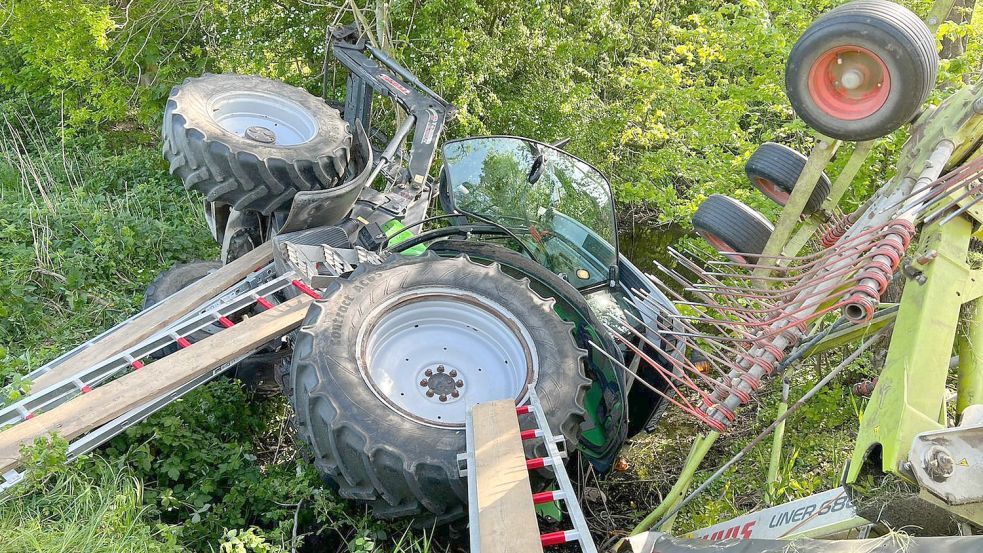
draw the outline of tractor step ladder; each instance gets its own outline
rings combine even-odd
[[[553,434],[535,392],[530,390],[528,402],[517,408],[512,400],[500,400],[469,406],[466,419],[466,452],[458,455],[460,474],[468,479],[469,503],[470,548],[473,553],[520,553],[542,552],[544,547],[577,542],[584,553],[597,553],[596,548],[563,462],[566,452],[561,448],[565,438]],[[542,534],[539,529],[534,505],[563,500],[574,528]],[[560,489],[532,494],[528,471],[541,469],[551,467]],[[541,441],[546,450],[546,456],[526,459],[523,442]],[[519,415],[533,414],[534,428],[520,429]]]

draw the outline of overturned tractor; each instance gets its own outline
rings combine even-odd
[[[923,533],[973,532],[981,526],[981,359],[974,349],[983,276],[966,262],[970,241],[983,222],[978,202],[983,196],[983,83],[967,84],[933,107],[922,107],[934,85],[938,66],[933,31],[905,8],[882,0],[861,0],[837,7],[812,25],[792,49],[786,70],[786,88],[795,113],[820,133],[809,157],[774,142],[761,145],[745,165],[751,185],[784,207],[777,224],[731,197],[712,195],[697,210],[692,225],[727,261],[672,250],[676,265],[647,276],[619,253],[617,219],[609,183],[597,169],[557,145],[504,135],[444,142],[440,171],[431,170],[441,135],[454,107],[350,29],[335,32],[332,53],[349,71],[343,110],[294,87],[252,76],[209,74],[173,89],[164,114],[163,152],[172,173],[203,196],[207,223],[221,250],[221,261],[178,266],[154,281],[144,311],[28,375],[32,391],[0,413],[0,490],[18,482],[21,445],[55,430],[70,441],[70,458],[86,452],[195,387],[232,368],[247,383],[277,382],[294,408],[296,427],[318,467],[343,497],[367,503],[379,517],[413,517],[422,525],[470,517],[473,549],[481,549],[481,535],[512,532],[519,552],[570,541],[595,551],[561,463],[573,451],[602,475],[610,470],[626,438],[653,424],[668,406],[679,408],[705,425],[672,492],[633,530],[636,551],[651,551],[671,526],[674,514],[707,485],[686,496],[693,475],[717,436],[733,427],[739,410],[806,356],[865,338],[853,352],[711,479],[721,475],[876,340],[891,337],[887,363],[872,394],[843,487],[807,500],[818,516],[766,528],[750,516],[696,533],[708,539],[829,535],[859,527],[869,533],[913,523],[903,517],[920,512]],[[488,503],[482,493],[482,457],[475,436],[488,436],[478,411],[514,431],[511,461],[533,495]],[[877,139],[907,124],[910,132],[894,176],[853,212],[843,214],[837,207]],[[563,499],[575,529],[530,538],[488,514]],[[903,481],[915,505],[859,500],[860,478]],[[385,137],[370,116],[377,95],[400,106],[391,137]],[[953,420],[946,417],[946,380],[958,334],[958,383]],[[856,140],[850,158],[833,180],[823,170],[845,143]],[[888,286],[910,279],[899,306],[880,304]],[[555,475],[560,490],[541,492]]]
[[[469,406],[507,397],[519,405],[536,395],[551,429],[602,472],[609,470],[623,441],[664,410],[658,387],[629,387],[619,364],[643,355],[661,361],[684,352],[654,331],[667,322],[641,304],[659,300],[670,313],[674,307],[641,271],[618,254],[616,217],[609,183],[598,170],[555,145],[507,136],[459,139],[443,144],[443,166],[435,179],[430,170],[446,120],[454,108],[392,60],[345,29],[335,35],[334,55],[350,72],[342,112],[299,88],[249,75],[203,75],[173,89],[164,114],[163,155],[187,188],[202,193],[208,226],[221,247],[222,261],[178,266],[160,276],[148,292],[145,313],[31,374],[35,393],[4,410],[1,424],[19,422],[21,432],[54,415],[80,392],[86,401],[105,388],[176,363],[192,363],[190,382],[164,385],[170,395],[77,432],[106,437],[229,366],[247,383],[279,382],[295,410],[297,432],[309,446],[315,464],[343,497],[366,502],[379,517],[415,517],[423,524],[451,521],[467,514],[468,491],[456,458],[465,448],[465,422]],[[375,95],[394,101],[405,114],[384,144],[370,117]],[[428,205],[439,198],[443,213],[428,215]],[[550,480],[549,469],[534,474],[538,486]],[[528,445],[530,455],[546,452],[541,443]]]

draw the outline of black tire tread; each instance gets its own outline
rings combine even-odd
[[[166,105],[162,130],[163,140],[162,152],[169,165],[169,172],[180,178],[186,187],[202,193],[208,201],[228,204],[241,211],[257,211],[266,215],[288,202],[296,192],[335,186],[343,180],[351,153],[352,135],[337,110],[319,101],[307,101],[308,106],[314,106],[343,130],[334,137],[326,130],[310,142],[299,146],[275,148],[277,154],[257,156],[264,148],[251,148],[247,141],[226,131],[217,131],[205,122],[208,115],[183,101],[185,94],[207,94],[205,87],[229,81],[228,86],[236,86],[240,80],[245,85],[261,86],[277,93],[303,99],[311,95],[299,88],[257,77],[227,74],[217,75],[206,74],[202,77],[186,79],[182,85],[172,89]]]
[[[807,161],[806,156],[795,150],[786,146],[771,142],[766,142],[759,146],[745,164],[745,170],[752,184],[757,186],[755,177],[764,177],[786,192],[791,194]],[[817,211],[830,193],[831,183],[824,171],[818,180],[814,189],[803,210],[803,215],[809,215]]]
[[[407,278],[404,273],[399,282],[387,281],[385,271],[397,276],[402,267],[429,264],[421,268],[429,278],[443,278],[478,271],[483,278],[494,279],[514,294],[516,284],[528,290],[531,299],[542,309],[552,310],[552,301],[543,299],[532,291],[527,279],[518,280],[504,274],[498,264],[482,265],[471,261],[465,256],[441,259],[433,253],[414,258],[396,256],[380,266],[359,268],[350,278],[336,282],[323,299],[313,304],[296,337],[293,360],[287,376],[285,390],[295,413],[295,423],[298,433],[313,453],[315,466],[335,484],[341,497],[367,502],[375,516],[382,518],[414,517],[417,525],[443,524],[465,517],[468,490],[457,474],[456,459],[415,458],[378,438],[378,429],[366,425],[364,418],[343,409],[338,396],[347,393],[333,385],[332,370],[347,370],[339,366],[325,367],[318,364],[315,343],[319,330],[335,319],[329,304],[342,296],[345,289],[373,276],[375,286],[369,286],[359,293],[376,296],[370,300],[375,303],[394,290],[402,288]],[[537,348],[556,348],[555,356],[575,354],[579,364],[580,379],[558,379],[559,370],[546,379],[541,371],[537,388],[553,427],[575,443],[585,414],[584,397],[590,382],[584,373],[583,350],[577,347],[571,332],[572,326],[557,319],[556,323],[567,330],[568,339],[559,345],[537,343]],[[557,392],[571,386],[576,390],[574,401],[568,405],[555,405]],[[441,440],[454,440],[457,450],[464,447],[463,431],[443,431]],[[365,314],[360,310],[351,317],[364,319]],[[317,381],[313,388],[305,390],[302,381],[308,384]],[[380,409],[389,409],[379,402]]]
[[[150,283],[145,291],[142,307],[145,309],[152,306],[222,266],[221,262],[215,261],[194,261],[181,264],[176,264],[161,273]]]
[[[159,274],[148,286],[144,294],[143,309],[147,309],[202,278],[222,266],[221,262],[215,261],[193,261],[187,263],[177,264]],[[191,334],[189,338],[194,342],[207,338],[217,330],[207,327]],[[153,359],[158,359],[175,352],[181,347],[172,343],[149,357]]]
[[[707,198],[699,207],[693,217],[692,224],[696,230],[712,234],[731,246],[735,253],[760,254],[764,249],[774,227],[760,214],[736,199],[724,195],[714,194]]]
[[[843,140],[870,140],[888,134],[911,120],[925,101],[935,84],[939,62],[934,35],[917,15],[900,5],[886,0],[857,0],[834,8],[819,18],[803,33],[790,52],[786,69],[786,89],[793,108],[806,123],[826,135]],[[876,114],[862,120],[844,123],[828,116],[819,117],[810,112],[808,94],[801,92],[797,83],[808,71],[805,60],[811,56],[814,40],[823,33],[840,28],[846,24],[861,24],[895,38],[896,55],[902,55],[916,66],[907,74],[902,99],[893,111],[880,116]],[[892,75],[895,85],[901,90],[900,75]]]

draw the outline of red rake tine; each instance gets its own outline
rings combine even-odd
[[[650,347],[667,360],[674,367],[682,369],[693,373],[702,379],[708,381],[715,388],[720,387],[727,388],[732,393],[737,393],[738,391],[715,379],[705,374],[690,363],[688,359],[678,359],[658,346],[654,344],[643,335],[629,325],[629,330],[639,338],[644,343]],[[674,372],[670,372],[675,378],[680,380],[686,385],[697,392],[702,396],[709,398],[709,394],[707,394],[688,377],[683,378]],[[650,359],[647,355],[642,354],[640,349],[635,352],[638,354],[652,366],[658,365],[655,361]],[[629,346],[630,349],[636,349],[632,346]]]
[[[692,317],[669,311],[648,296],[644,296],[642,299],[643,303],[650,307],[654,306],[661,310],[664,310],[667,315],[678,321],[691,320],[695,317]],[[695,318],[702,321],[706,321],[723,333],[726,330],[718,324],[719,321],[703,318]],[[680,299],[683,297],[673,290],[666,287],[665,291],[675,297]],[[722,321],[728,325],[731,321]]]
[[[709,360],[716,361],[720,364],[724,365],[731,369],[739,368],[723,355],[718,355],[700,347],[694,341],[683,339],[683,346],[677,346],[673,344],[674,352],[684,353],[684,348],[700,352]],[[746,350],[740,350],[727,346],[720,342],[716,342],[719,348],[739,357],[748,355]],[[648,329],[661,335],[667,334],[667,331],[656,330],[651,328],[648,324],[629,313],[628,314],[633,318],[637,320]],[[725,374],[715,365],[711,365],[723,375]],[[716,338],[718,337],[712,336],[708,338]]]
[[[588,344],[592,347],[599,353],[609,359],[613,364],[634,377],[636,382],[641,384],[654,393],[674,405],[717,430],[722,431],[726,430],[726,427],[718,422],[713,420],[700,410],[685,406],[654,386],[639,375],[609,354],[606,350],[589,340]]]
[[[670,371],[657,362],[653,360],[639,348],[618,333],[612,332],[616,340],[620,341],[643,360],[663,378],[663,379],[690,408],[693,408],[673,382],[674,379],[679,381],[699,394],[704,392],[693,383]],[[610,332],[610,327],[607,327]]]

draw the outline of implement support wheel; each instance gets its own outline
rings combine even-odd
[[[705,239],[719,252],[734,261],[740,263],[757,263],[757,255],[763,251],[774,228],[763,215],[739,201],[728,196],[716,194],[707,198],[696,211],[692,223],[697,233]]]
[[[785,73],[787,94],[796,113],[810,126],[823,134],[840,140],[859,141],[885,136],[913,119],[934,85],[939,63],[933,34],[915,14],[900,5],[884,0],[859,0],[835,8],[816,21],[800,38],[790,53]]]

